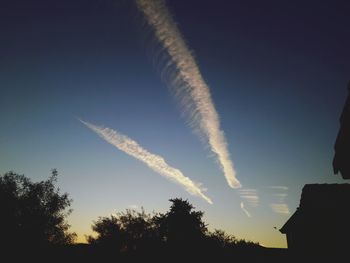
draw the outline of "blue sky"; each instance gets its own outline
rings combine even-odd
[[[191,130],[178,105],[161,78],[159,64],[154,58],[158,47],[152,33],[135,6],[128,1],[15,1],[4,2],[0,12],[0,30],[2,37],[0,45],[0,172],[13,171],[24,174],[35,181],[47,178],[52,168],[57,168],[59,173],[59,186],[74,199],[70,221],[73,230],[78,232],[82,241],[84,234],[89,234],[92,220],[136,205],[150,211],[166,211],[169,206],[168,198],[180,197],[187,198],[196,208],[205,212],[205,219],[211,228],[221,228],[238,237],[258,241],[267,246],[286,247],[285,237],[272,227],[282,227],[291,214],[275,213],[270,205],[279,202],[276,194],[286,195],[283,201],[292,214],[298,205],[302,186],[307,183],[343,183],[343,179],[332,174],[333,147],[339,126],[339,118],[347,93],[346,86],[349,79],[350,65],[348,4],[344,1],[309,2],[297,1],[287,4],[280,1],[183,1],[167,1],[168,6],[196,59],[202,74],[210,89],[239,179],[244,188],[255,189],[259,199],[259,206],[244,205],[253,217],[248,219],[240,207],[239,191],[229,188],[222,173],[210,152]],[[181,170],[184,174],[209,189],[206,193],[215,203],[210,205],[150,170],[147,166],[122,152],[102,140],[78,121],[78,117],[98,125],[104,125],[128,135],[148,150],[165,158],[169,164]],[[287,190],[270,187],[285,186]]]

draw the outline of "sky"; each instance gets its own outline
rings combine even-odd
[[[287,247],[286,238],[278,230],[298,207],[302,188],[307,183],[342,183],[346,182],[332,171],[333,148],[339,127],[339,119],[347,94],[347,84],[350,79],[350,4],[346,1],[289,1],[167,0],[166,4],[210,91],[236,174],[243,188],[231,189],[218,162],[209,145],[197,134],[165,79],[163,67],[168,58],[163,56],[164,49],[133,0],[79,0],[43,1],[5,0],[0,5],[0,174],[11,170],[37,181],[47,179],[52,168],[57,168],[59,174],[58,185],[62,192],[68,192],[73,201],[69,222],[79,237],[78,242],[85,242],[84,234],[91,234],[91,223],[100,217],[132,208],[163,212],[167,211],[170,205],[169,198],[182,197],[205,213],[204,218],[210,229],[222,229],[236,237],[254,241],[269,247]],[[189,193],[185,188],[161,175],[148,164],[103,140],[78,119],[100,127],[107,127],[133,140],[154,156],[160,156],[169,165],[194,182],[202,184],[201,189],[213,204],[196,195]]]

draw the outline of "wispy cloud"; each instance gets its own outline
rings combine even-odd
[[[288,205],[285,203],[285,199],[286,199],[288,195],[287,190],[288,192],[288,187],[286,186],[269,186],[270,189],[273,189],[274,193],[271,194],[274,200],[273,203],[270,204],[271,209],[275,212],[281,214],[288,214],[290,213]]]
[[[127,154],[141,161],[153,170],[163,176],[179,184],[184,187],[186,191],[193,195],[195,195],[202,198],[209,203],[212,204],[212,200],[203,193],[204,189],[200,188],[200,184],[194,182],[189,178],[183,175],[181,171],[168,165],[165,160],[161,156],[151,153],[145,149],[135,141],[128,137],[116,131],[109,128],[97,126],[93,124],[80,120],[81,122],[97,134],[106,141]]]
[[[251,217],[250,213],[246,210],[243,202],[241,202],[240,205],[241,208],[247,216],[248,217],[250,218]]]
[[[287,204],[283,203],[274,203],[270,204],[271,207],[274,212],[282,214],[289,214],[290,212],[288,207]]]
[[[271,195],[273,196],[273,197],[277,199],[279,203],[283,203],[285,200],[285,198],[289,195],[286,193],[276,193]]]
[[[272,196],[281,197],[286,197],[289,195],[286,193],[275,193],[271,195],[274,195]]]
[[[259,206],[259,197],[256,189],[238,189],[240,197],[246,201],[247,201],[250,206],[255,207]]]
[[[201,136],[206,142],[215,155],[220,166],[230,187],[235,188],[241,187],[240,183],[236,177],[236,173],[233,166],[228,149],[224,133],[220,127],[219,117],[212,100],[209,88],[203,79],[198,66],[194,58],[186,44],[183,37],[170,13],[166,7],[163,0],[136,0],[137,5],[144,15],[147,22],[153,29],[156,37],[171,59],[167,63],[168,65],[165,70],[173,68],[170,72],[169,77],[169,83],[180,102],[184,111],[190,119],[191,125],[195,131],[198,131]]]
[[[268,186],[268,188],[275,189],[284,190],[288,190],[288,187],[286,186]]]

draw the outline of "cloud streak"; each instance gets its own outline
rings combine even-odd
[[[288,190],[288,187],[286,186],[269,186],[267,187],[271,189],[282,190]]]
[[[210,149],[215,155],[220,167],[224,174],[229,187],[236,188],[242,187],[240,183],[236,177],[236,173],[227,148],[227,144],[224,133],[220,127],[219,117],[212,100],[208,85],[204,81],[199,69],[194,58],[186,44],[183,37],[170,13],[166,7],[163,0],[136,0],[137,6],[144,15],[147,22],[154,31],[156,38],[163,47],[170,58],[165,69],[166,72],[170,67],[169,81],[170,86],[179,100],[184,111],[189,118],[192,128],[199,133],[208,145]]]
[[[203,193],[204,189],[201,188],[200,185],[194,182],[189,178],[183,175],[181,171],[167,164],[165,160],[161,156],[151,153],[145,149],[135,141],[128,137],[116,131],[106,127],[102,127],[80,120],[86,126],[96,133],[102,138],[109,143],[125,153],[139,160],[144,163],[154,171],[165,177],[170,180],[179,184],[185,188],[185,190],[191,194],[202,198],[209,203],[213,204],[212,200]]]
[[[252,216],[250,214],[245,207],[243,202],[241,202],[240,205],[241,209],[243,210],[246,215],[246,216],[250,218]]]
[[[272,196],[274,197],[275,201],[275,202],[270,204],[271,209],[276,213],[283,214],[290,214],[289,208],[287,204],[285,202],[286,197],[287,199],[288,194],[285,192],[288,191],[288,187],[286,186],[269,186],[269,188],[275,190],[273,191],[278,191],[278,193],[273,193]]]
[[[285,199],[288,195],[285,193],[279,193],[271,195],[273,196],[277,199],[279,203],[283,203]]]
[[[289,214],[290,212],[288,207],[287,204],[283,203],[274,203],[270,204],[271,207],[274,212],[282,214]]]
[[[249,205],[253,207],[258,207],[259,205],[259,197],[256,189],[239,189],[239,194],[241,198],[248,202]]]

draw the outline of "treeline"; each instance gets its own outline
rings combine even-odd
[[[0,176],[0,199],[2,212],[0,218],[1,233],[0,237],[1,241],[0,245],[3,251],[17,250],[31,252],[32,254],[43,255],[43,251],[49,252],[56,255],[56,259],[63,255],[70,257],[81,257],[87,260],[95,257],[100,258],[104,257],[113,258],[168,258],[170,254],[172,259],[180,259],[184,257],[206,258],[213,256],[217,258],[236,257],[240,255],[252,256],[263,248],[257,243],[237,239],[221,230],[208,231],[207,225],[203,220],[203,212],[197,210],[186,200],[180,198],[170,199],[171,204],[168,213],[146,213],[142,208],[141,211],[129,210],[112,215],[98,218],[92,225],[92,229],[97,235],[87,237],[88,244],[84,245],[73,244],[77,234],[68,231],[70,227],[67,221],[67,216],[72,212],[70,208],[72,202],[67,193],[62,193],[55,185],[57,178],[57,171],[53,170],[48,180],[35,183],[25,176],[10,172]]]
[[[93,231],[97,233],[96,237],[89,236],[88,239],[89,244],[99,247],[106,248],[112,248],[117,251],[138,252],[144,252],[161,249],[164,250],[172,249],[192,252],[198,248],[202,250],[204,247],[208,247],[218,249],[243,248],[260,247],[259,244],[243,240],[239,240],[221,230],[216,230],[212,232],[208,231],[207,226],[203,220],[203,212],[199,211],[195,211],[193,206],[186,200],[179,198],[169,200],[171,204],[169,211],[165,213],[159,213],[147,214],[144,210],[138,211],[127,209],[126,212],[122,212],[108,217],[101,217],[93,223],[92,227]]]

